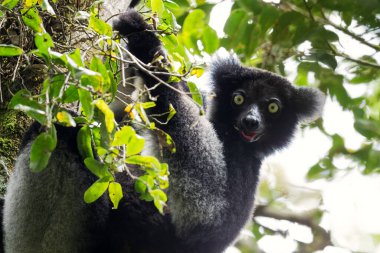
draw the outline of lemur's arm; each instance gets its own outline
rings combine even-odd
[[[227,174],[222,145],[209,121],[204,117],[199,116],[199,109],[189,97],[160,84],[157,88],[151,91],[152,97],[157,97],[156,106],[149,111],[150,114],[161,114],[169,111],[170,103],[175,109],[177,114],[166,124],[157,123],[158,127],[165,131],[173,138],[177,150],[175,154],[166,154],[164,158],[169,164],[170,172],[170,185],[168,194],[170,211],[173,223],[180,238],[184,238],[192,245],[196,244],[201,247],[202,241],[206,244],[219,236],[220,231],[216,228],[222,224],[228,204],[226,200],[226,188]],[[114,25],[115,29],[128,39],[128,50],[143,62],[148,63],[150,59],[154,59],[159,54],[163,54],[161,43],[155,34],[149,30],[153,30],[136,11],[130,10],[122,15]],[[145,82],[148,87],[152,87],[158,83],[155,79],[145,76]],[[173,83],[172,86],[180,89],[181,83]],[[168,79],[162,76],[161,79]]]

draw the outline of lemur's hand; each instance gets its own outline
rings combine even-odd
[[[139,60],[148,65],[153,65],[157,68],[161,67],[157,64],[160,60],[163,63],[167,64],[166,54],[161,45],[159,38],[157,37],[153,28],[151,25],[147,24],[142,15],[132,9],[130,9],[124,13],[119,16],[114,22],[113,26],[115,30],[119,31],[119,33],[127,38],[127,46],[129,51],[139,59]]]

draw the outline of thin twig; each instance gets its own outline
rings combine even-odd
[[[20,61],[21,56],[19,56],[17,60],[17,62],[13,73],[12,80],[10,81],[14,82],[16,77],[16,73],[18,72]]]
[[[271,218],[279,220],[285,220],[303,225],[309,227],[314,233],[314,238],[313,242],[308,246],[314,250],[308,251],[309,252],[313,252],[326,247],[327,246],[332,245],[330,233],[325,230],[317,223],[316,223],[314,218],[311,214],[299,215],[292,213],[288,213],[281,210],[277,210],[268,206],[258,205],[260,206],[256,206],[254,213],[254,217],[260,216],[265,217]],[[278,230],[274,232],[279,232]]]
[[[186,92],[184,92],[176,88],[164,81],[160,78],[155,75],[149,70],[144,67],[142,62],[137,58],[130,52],[126,49],[122,47],[121,48],[124,52],[128,54],[128,55],[134,62],[139,68],[141,70],[158,81],[159,82],[171,89],[181,94],[186,95],[187,95]]]

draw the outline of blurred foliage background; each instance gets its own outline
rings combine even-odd
[[[288,150],[268,159],[264,165],[253,223],[248,225],[235,247],[230,248],[228,252],[303,252],[380,252],[380,175],[380,98],[380,0],[289,0],[277,1],[246,0],[226,1],[182,0],[153,1],[148,0],[143,3],[159,13],[159,29],[169,33],[161,38],[172,61],[180,62],[175,67],[177,72],[185,73],[191,65],[196,76],[201,76],[203,63],[208,62],[211,55],[222,48],[235,53],[245,65],[266,69],[285,76],[296,85],[319,87],[328,97],[323,118],[311,126],[303,129],[296,141]],[[9,152],[14,152],[15,144],[10,145],[9,135],[18,133],[24,129],[24,124],[17,125],[11,120],[20,116],[7,114],[0,125],[0,167],[10,167]],[[2,79],[1,109],[6,111],[6,87]],[[1,75],[6,76],[4,66],[7,62],[1,57]],[[2,29],[6,24],[0,22],[1,36],[11,31]],[[203,83],[204,79],[193,78],[194,83]],[[0,16],[4,15],[6,9],[0,9]],[[6,173],[3,173],[2,180],[6,179]]]

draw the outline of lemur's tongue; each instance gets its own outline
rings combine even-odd
[[[254,133],[244,133],[244,131],[240,131],[241,136],[247,141],[252,142],[254,141],[256,136],[257,136],[257,133],[253,132]]]

